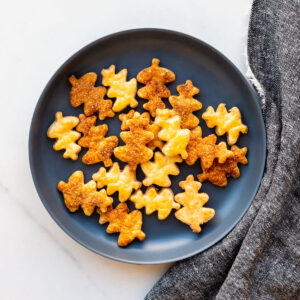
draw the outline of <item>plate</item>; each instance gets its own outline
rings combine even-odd
[[[266,145],[265,128],[257,94],[249,83],[232,63],[214,48],[195,38],[178,32],[158,29],[138,29],[116,33],[100,39],[83,48],[64,63],[53,76],[42,93],[35,109],[30,130],[29,145],[29,154],[32,176],[38,193],[46,209],[59,226],[69,235],[82,245],[95,252],[106,257],[123,262],[141,264],[155,264],[173,262],[192,256],[215,244],[233,229],[249,207],[259,187],[265,165]],[[93,173],[97,171],[102,164],[87,166],[80,161],[86,150],[81,151],[79,159],[75,161],[63,159],[62,152],[53,151],[54,140],[47,139],[46,131],[54,119],[55,112],[62,111],[64,115],[78,115],[83,112],[82,106],[74,109],[70,104],[69,99],[70,85],[67,78],[73,74],[78,77],[88,72],[96,72],[98,76],[97,85],[101,84],[101,70],[115,63],[117,72],[123,68],[128,68],[128,80],[136,76],[139,71],[151,65],[151,61],[153,57],[160,58],[162,67],[170,68],[176,75],[176,81],[168,85],[172,93],[176,95],[176,86],[190,79],[201,91],[197,97],[203,104],[202,110],[196,113],[205,136],[215,131],[207,128],[200,116],[210,104],[215,108],[221,102],[226,103],[227,107],[237,106],[242,113],[243,121],[249,128],[249,133],[240,137],[236,145],[249,147],[247,157],[249,162],[247,166],[240,166],[241,176],[238,180],[230,179],[226,188],[217,187],[208,182],[203,183],[201,192],[206,192],[211,197],[206,206],[215,209],[216,215],[211,221],[202,226],[203,230],[200,234],[193,233],[188,226],[178,221],[172,213],[165,221],[158,221],[156,213],[146,217],[143,210],[143,230],[147,236],[143,242],[135,241],[126,248],[117,247],[117,234],[111,235],[106,233],[106,225],[99,225],[97,213],[88,218],[81,210],[71,214],[64,205],[62,194],[55,188],[60,180],[66,181],[76,169],[84,172],[86,181],[90,180]],[[181,191],[178,185],[179,181],[184,180],[188,174],[198,175],[201,170],[199,162],[194,165],[180,164],[180,176],[172,176],[172,189],[175,194]],[[109,127],[108,135],[120,135],[120,123],[117,113],[116,118],[109,118],[104,121]],[[139,99],[138,111],[142,111],[145,100]],[[139,168],[137,174],[138,179],[143,179],[142,173]],[[225,138],[218,138],[219,142]],[[114,197],[116,203],[118,197]],[[132,202],[129,207],[133,208]]]

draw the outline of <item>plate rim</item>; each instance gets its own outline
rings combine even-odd
[[[252,203],[257,193],[261,183],[266,164],[267,148],[266,130],[261,107],[259,95],[253,86],[249,81],[233,63],[227,57],[214,47],[195,37],[185,33],[168,29],[160,28],[135,28],[116,32],[109,34],[97,39],[81,48],[68,58],[55,72],[51,77],[44,88],[36,104],[32,117],[30,125],[29,134],[28,147],[29,163],[32,177],[36,191],[44,207],[55,222],[66,234],[82,246],[97,254],[109,259],[125,263],[140,265],[150,265],[165,264],[179,261],[191,257],[208,249],[220,241],[228,235],[242,219]],[[260,171],[255,189],[253,189],[251,198],[249,202],[236,220],[223,234],[217,237],[212,241],[204,246],[199,248],[195,251],[174,258],[157,260],[158,261],[148,260],[139,261],[121,258],[104,253],[85,243],[68,230],[58,219],[55,215],[49,208],[46,200],[43,196],[39,187],[37,178],[33,162],[33,151],[32,147],[33,137],[33,128],[39,107],[40,107],[45,94],[56,77],[67,64],[74,58],[95,45],[111,38],[117,38],[121,35],[128,34],[137,32],[160,32],[175,35],[181,37],[190,39],[198,43],[207,48],[226,62],[239,76],[247,87],[252,96],[259,114],[259,120],[263,125],[263,166]]]

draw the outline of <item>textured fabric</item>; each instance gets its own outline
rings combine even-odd
[[[158,299],[291,299],[300,299],[300,224],[299,185],[300,111],[299,49],[299,0],[255,0],[253,4],[248,37],[248,49],[249,63],[253,73],[264,89],[263,112],[267,135],[267,160],[264,175],[258,193],[246,214],[234,229],[220,242],[206,251],[189,259],[176,263],[156,284],[146,297],[147,300]]]

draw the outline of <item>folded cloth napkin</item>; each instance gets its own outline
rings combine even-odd
[[[193,257],[177,263],[159,280],[148,294],[145,299],[239,299],[300,299],[300,222],[299,187],[300,177],[299,164],[300,134],[300,96],[299,63],[300,54],[299,31],[299,0],[254,0],[252,8],[248,38],[248,52],[251,78],[262,97],[262,107],[267,135],[267,160],[264,175],[258,192],[250,208],[240,222],[223,240],[204,252]]]

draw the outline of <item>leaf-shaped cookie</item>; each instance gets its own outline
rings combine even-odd
[[[154,123],[161,127],[161,129],[158,134],[159,138],[167,142],[162,149],[163,153],[168,156],[175,156],[179,154],[184,159],[186,159],[188,155],[186,148],[188,144],[190,136],[190,131],[187,129],[180,129],[180,116],[176,115],[169,109],[157,109],[156,113],[156,117]]]
[[[72,130],[79,122],[79,118],[72,116],[63,117],[62,112],[57,112],[55,116],[56,120],[52,123],[47,132],[47,136],[53,139],[57,139],[53,147],[55,151],[64,150],[63,158],[70,158],[73,160],[77,160],[78,154],[81,150],[80,146],[75,143],[80,138],[80,134],[76,131]]]
[[[217,159],[219,163],[224,163],[228,158],[233,157],[233,151],[228,150],[225,142],[221,142],[218,144],[216,144],[217,139],[216,135],[212,134],[206,137],[202,138],[202,130],[200,126],[197,126],[195,129],[191,130],[189,143],[186,150],[187,150],[188,156],[186,159],[186,163],[189,165],[193,165],[199,157],[201,161],[201,165],[205,168],[209,168],[212,165],[214,160]]]
[[[168,188],[163,188],[158,194],[154,187],[148,187],[144,195],[141,190],[136,191],[131,197],[130,200],[135,203],[135,207],[138,209],[145,207],[146,214],[149,215],[153,213],[154,211],[158,211],[158,219],[161,220],[166,219],[169,215],[172,209],[179,209],[180,205],[174,201],[174,196],[172,190]]]
[[[137,82],[135,78],[133,78],[129,81],[127,81],[127,69],[122,69],[119,73],[115,74],[115,66],[111,65],[108,69],[103,69],[101,72],[103,78],[102,83],[105,86],[109,86],[107,93],[108,97],[116,98],[112,109],[116,112],[119,112],[128,106],[128,105],[133,108],[139,104],[135,98],[137,87]]]
[[[119,198],[120,202],[124,202],[124,201],[128,200],[133,190],[136,190],[140,188],[142,184],[136,180],[136,175],[135,170],[131,170],[127,164],[122,171],[120,170],[119,163],[115,162],[107,173],[106,169],[102,166],[97,173],[92,175],[93,180],[97,182],[97,186],[100,190],[103,186],[107,186],[107,195],[111,195],[118,191],[119,193]]]
[[[112,108],[112,101],[108,99],[104,99],[106,92],[106,87],[94,87],[97,79],[97,74],[92,72],[84,75],[78,79],[73,75],[69,77],[69,82],[71,83],[72,87],[70,94],[70,102],[73,107],[77,107],[84,103],[84,115],[90,116],[97,112],[100,120],[104,120],[107,117],[112,117],[115,115],[111,108]]]
[[[189,225],[193,232],[198,233],[202,230],[200,226],[214,217],[215,213],[214,209],[208,208],[203,207],[209,198],[207,194],[198,192],[202,185],[200,182],[194,181],[193,175],[189,175],[186,180],[179,183],[180,187],[186,191],[175,195],[175,201],[182,205],[182,208],[175,212],[175,217],[184,223]]]
[[[136,238],[137,238],[141,241],[145,239],[146,235],[141,229],[142,227],[142,214],[139,210],[135,210],[129,213],[128,214],[129,210],[126,203],[120,203],[115,209],[111,208],[106,212],[102,212],[98,210],[98,212],[100,215],[99,223],[102,224],[109,222],[107,229],[107,233],[119,233],[118,244],[120,246],[126,246],[130,243]]]
[[[108,130],[108,126],[106,124],[95,126],[96,116],[86,117],[84,114],[79,115],[80,122],[76,129],[84,134],[78,142],[79,145],[89,149],[82,158],[82,162],[86,164],[94,164],[103,161],[105,166],[108,167],[112,165],[111,155],[118,144],[118,138],[115,136],[105,137]]]
[[[146,177],[143,181],[144,186],[149,186],[153,184],[163,187],[168,187],[171,185],[171,181],[168,175],[178,175],[180,171],[176,164],[178,162],[182,162],[182,159],[178,156],[168,157],[159,152],[155,152],[154,158],[154,162],[150,161],[141,164],[142,171],[143,171]]]
[[[153,151],[149,148],[146,145],[154,138],[154,134],[148,130],[149,123],[149,119],[143,115],[137,115],[131,119],[126,122],[126,127],[127,125],[130,131],[125,131],[121,132],[120,136],[126,145],[117,147],[114,151],[114,154],[118,159],[129,164],[131,170],[135,170],[136,166],[141,163],[147,162],[151,159],[153,155]]]
[[[76,212],[81,206],[86,216],[90,216],[93,212],[96,206],[102,211],[104,212],[113,204],[113,199],[107,196],[105,189],[98,191],[97,190],[95,181],[92,180],[85,184],[84,183],[84,176],[82,171],[75,171],[70,177],[67,183],[60,181],[57,186],[58,190],[62,192],[64,197],[65,204],[71,212]]]
[[[149,111],[153,118],[156,114],[156,109],[161,109],[165,108],[165,105],[161,98],[168,98],[171,94],[169,89],[164,84],[169,83],[175,80],[175,74],[171,71],[165,68],[159,67],[160,59],[154,58],[151,66],[141,71],[137,76],[137,80],[142,83],[146,86],[138,90],[138,96],[149,101],[143,105],[144,109]]]
[[[203,173],[198,175],[198,180],[201,182],[208,180],[215,185],[223,187],[227,185],[227,178],[229,177],[238,178],[240,175],[240,171],[237,164],[239,163],[243,164],[247,164],[247,159],[245,156],[247,152],[247,148],[245,147],[240,149],[235,144],[231,148],[232,153],[233,151],[233,156],[227,159],[225,163],[219,163],[216,159],[210,167],[205,169],[202,165]]]
[[[210,128],[216,127],[215,131],[217,135],[221,136],[227,133],[227,141],[230,146],[236,143],[239,137],[240,133],[247,133],[248,127],[242,123],[241,114],[238,108],[236,107],[231,108],[228,113],[224,103],[220,103],[216,111],[214,111],[213,107],[209,106],[205,112],[203,113],[202,118],[206,121],[206,125]]]
[[[162,149],[164,145],[164,144],[160,138],[159,140],[158,134],[161,129],[157,124],[153,123],[148,112],[144,112],[143,114],[142,112],[142,117],[144,117],[149,120],[149,124],[145,127],[146,129],[154,134],[154,137],[146,146],[152,150],[154,150],[157,148]],[[121,129],[123,130],[127,130],[129,129],[128,125],[128,121],[141,115],[138,111],[131,110],[126,114],[121,114],[120,113],[119,118],[122,122]]]
[[[173,108],[173,111],[180,116],[181,120],[180,124],[181,128],[194,129],[199,123],[199,119],[192,112],[202,109],[202,103],[194,98],[192,97],[199,93],[199,89],[193,86],[193,82],[187,79],[186,83],[178,86],[177,89],[179,96],[172,96],[168,99]]]

